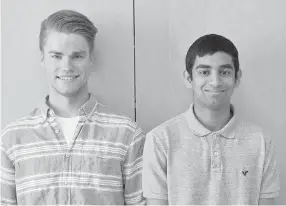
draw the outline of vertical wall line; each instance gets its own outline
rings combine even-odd
[[[134,104],[134,115],[135,121],[137,120],[137,116],[136,114],[137,110],[136,99],[136,43],[135,26],[135,0],[133,0],[133,60],[134,66],[133,64],[134,68],[134,95],[133,93],[134,97],[133,96]]]

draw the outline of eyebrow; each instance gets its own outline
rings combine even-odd
[[[220,68],[227,69],[233,69],[233,66],[230,64],[223,64],[225,65],[220,65]]]
[[[207,69],[211,68],[211,66],[203,64],[199,64],[195,69]]]
[[[195,69],[209,69],[212,67],[209,65],[202,64],[198,65]],[[220,65],[219,68],[228,69],[233,69],[233,66],[230,64],[222,64],[224,65]]]
[[[70,55],[75,55],[84,54],[85,56],[86,52],[87,51],[78,51],[74,52]],[[52,51],[47,52],[50,54],[63,55],[65,55],[61,52],[60,52],[52,50]]]
[[[72,56],[73,55],[77,54],[76,55],[82,54],[80,55],[85,55],[86,53],[86,51],[76,51],[78,52],[73,52]]]
[[[52,54],[63,55],[63,53],[61,52],[54,51],[50,51],[47,53]]]

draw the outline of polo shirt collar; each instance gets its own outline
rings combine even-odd
[[[194,113],[194,106],[192,103],[190,107],[186,112],[186,118],[188,123],[191,130],[196,136],[200,136],[200,137],[208,135],[213,132],[208,129],[203,125],[199,122]],[[229,122],[221,129],[219,131],[215,131],[215,133],[218,133],[223,136],[227,138],[234,138],[235,136],[235,132],[238,122],[233,105],[231,105],[231,110],[233,113],[233,115]]]
[[[98,102],[95,97],[91,94],[89,94],[89,98],[86,103],[81,106],[78,111],[78,115],[81,116],[85,116],[88,118],[92,115],[96,108],[98,104]],[[51,107],[50,109],[49,102],[49,96],[46,96],[45,98],[45,102],[42,104],[40,108],[45,120],[50,116],[55,116],[54,112]]]

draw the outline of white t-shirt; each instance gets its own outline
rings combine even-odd
[[[60,126],[67,143],[69,145],[73,142],[73,138],[75,130],[79,120],[79,116],[68,118],[61,117],[57,116],[56,119]]]

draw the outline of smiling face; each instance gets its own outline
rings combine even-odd
[[[225,107],[229,107],[231,97],[233,93],[235,87],[238,86],[240,80],[241,74],[240,69],[237,73],[237,77],[235,79],[235,69],[232,58],[230,55],[224,52],[217,52],[211,55],[206,55],[201,57],[197,56],[194,65],[192,69],[192,82],[190,76],[186,71],[185,78],[187,86],[188,87],[193,89],[193,98],[194,104],[196,104],[203,108],[207,108],[213,110],[218,110]]]
[[[75,96],[83,92],[87,92],[87,83],[90,75],[90,71],[92,66],[93,60],[92,53],[90,52],[88,44],[85,38],[79,35],[75,34],[70,34],[59,32],[54,31],[50,31],[49,33],[42,52],[42,65],[45,69],[48,82],[49,86],[50,94],[54,92],[61,95],[69,97],[70,96]]]

